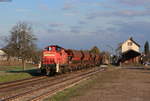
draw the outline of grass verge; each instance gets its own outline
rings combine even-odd
[[[23,70],[22,65],[17,65],[13,66],[14,65],[10,66],[0,66],[0,71],[10,71]],[[27,70],[32,68],[35,67],[35,66],[31,64],[27,64],[26,67]]]
[[[21,66],[0,66],[0,83],[5,82],[7,82],[17,80],[28,78],[35,76],[39,76],[41,74],[36,71],[38,71],[36,67],[35,69],[33,65],[27,65],[27,67],[25,71],[23,71]]]
[[[86,81],[85,81],[80,84],[78,84],[70,88],[65,89],[65,90],[58,93],[50,98],[45,99],[44,101],[69,101],[70,98],[84,95],[84,91],[86,90],[87,86],[90,86],[92,81],[90,80]]]
[[[17,80],[28,78],[33,76],[28,73],[3,73],[3,76],[1,73],[0,78],[0,83],[5,82],[7,82]]]

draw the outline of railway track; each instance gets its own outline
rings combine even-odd
[[[12,95],[3,97],[2,99],[1,97],[1,101],[12,101],[16,100],[23,101],[21,100],[30,101],[36,101],[41,99],[47,96],[47,95],[51,95],[57,92],[58,91],[62,90],[75,84],[86,78],[86,79],[92,75],[103,70],[104,69],[100,69],[96,70],[92,70],[92,71],[90,70],[85,72],[85,70],[82,74],[82,72],[77,72],[71,75],[69,73],[69,77],[66,73],[66,75],[63,75],[63,79],[61,75],[59,76],[47,79],[44,80],[46,81],[40,81],[40,80],[36,83],[33,81],[32,84],[30,80],[30,83],[28,85],[31,84],[29,85],[33,84],[32,85],[38,84],[37,83],[41,83],[41,85],[39,85],[36,87],[29,90],[26,90],[22,92]],[[27,82],[23,85],[27,87]],[[44,82],[47,82],[47,83],[44,84]],[[11,88],[7,89],[8,90],[11,90],[9,89]],[[3,91],[0,89],[1,90],[0,92]],[[4,92],[6,89],[5,90],[3,89]],[[15,88],[11,89],[12,90]]]
[[[4,84],[0,85],[0,93],[14,91],[12,90],[18,89],[25,88],[29,86],[39,84],[37,83],[42,83],[47,82],[47,83],[54,80],[61,78],[59,77],[63,78],[67,76],[68,75],[70,74],[65,74],[63,75],[58,75],[51,77],[43,76],[30,78],[21,80],[17,80],[17,81],[2,83]],[[79,72],[81,71],[77,71],[75,72],[73,73],[75,74]]]
[[[45,76],[43,78],[30,81],[26,82],[22,84],[20,82],[16,84],[11,86],[3,87],[0,89],[0,99],[4,99],[9,97],[10,96],[16,96],[18,92],[19,93],[24,93],[34,89],[38,87],[41,87],[41,85],[46,85],[48,83],[52,82],[56,80],[67,76],[68,75],[70,74],[66,74],[64,75],[58,75],[53,77],[49,77]]]
[[[39,101],[47,97],[48,95],[49,97],[57,93],[58,92],[70,87],[71,87],[81,82],[81,81],[89,79],[89,77],[99,72],[104,70],[105,69],[98,71],[93,71],[88,73],[82,74],[78,76],[76,77],[78,78],[71,78],[63,82],[61,83],[63,84],[60,84],[52,89],[53,90],[44,93],[29,100],[27,101]]]

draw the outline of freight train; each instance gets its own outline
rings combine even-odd
[[[61,47],[57,45],[51,45],[47,47],[43,50],[42,55],[41,67],[40,68],[41,72],[46,75],[55,75],[57,73],[63,73],[67,72],[81,69],[86,68],[92,67],[100,65],[102,60],[102,56],[99,54],[92,53],[88,51],[76,50],[70,49],[66,49]]]

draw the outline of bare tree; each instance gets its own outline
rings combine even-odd
[[[98,47],[96,46],[92,47],[92,49],[90,51],[90,52],[100,54],[100,51]]]
[[[9,35],[6,41],[9,43],[4,47],[6,48],[4,48],[7,53],[8,55],[9,53],[9,56],[17,57],[21,59],[22,61],[23,69],[25,70],[26,65],[26,61],[31,59],[34,55],[34,54],[36,47],[35,41],[37,40],[33,34],[32,33],[32,27],[28,24],[24,22],[19,22],[21,23],[16,24],[12,29],[10,32],[10,37]]]

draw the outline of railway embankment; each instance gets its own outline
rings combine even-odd
[[[133,67],[135,68],[120,68],[118,69],[114,68],[110,68],[108,69],[104,72],[98,73],[98,74],[91,77],[92,78],[87,81],[84,81],[81,83],[71,88],[70,88],[58,93],[52,97],[44,100],[47,101],[149,101],[150,97],[149,95],[150,93],[150,70],[149,68],[137,68]]]

